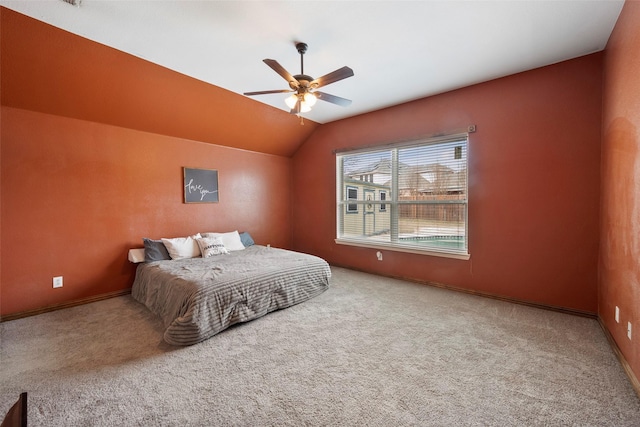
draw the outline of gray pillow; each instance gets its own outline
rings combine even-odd
[[[245,247],[248,247],[255,244],[255,243],[252,238],[248,232],[244,232],[240,233],[240,239],[242,243]]]
[[[165,260],[170,260],[171,258],[164,244],[161,240],[154,240],[146,238],[143,238],[144,245],[145,249],[145,262],[149,262]]]

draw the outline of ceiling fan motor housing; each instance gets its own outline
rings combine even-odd
[[[305,92],[310,89],[314,89],[318,84],[311,85],[311,82],[314,81],[314,78],[310,76],[302,74],[292,76],[297,80],[294,82],[289,82],[291,89],[296,90],[300,93]]]

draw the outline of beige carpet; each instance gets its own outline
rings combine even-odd
[[[0,410],[4,413],[23,390],[28,392],[30,426],[327,426],[640,426],[640,402],[595,320],[547,311],[342,269],[333,267],[332,288],[315,299],[228,330],[200,344],[184,348],[168,346],[162,342],[162,325],[146,308],[127,296],[0,324],[1,341]]]

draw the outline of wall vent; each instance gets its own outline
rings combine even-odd
[[[82,2],[82,0],[62,0],[62,1],[77,7],[80,7]]]

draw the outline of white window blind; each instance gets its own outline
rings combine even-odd
[[[451,255],[468,259],[467,188],[468,134],[455,135],[349,152],[337,154],[337,243],[348,244],[413,252]]]

